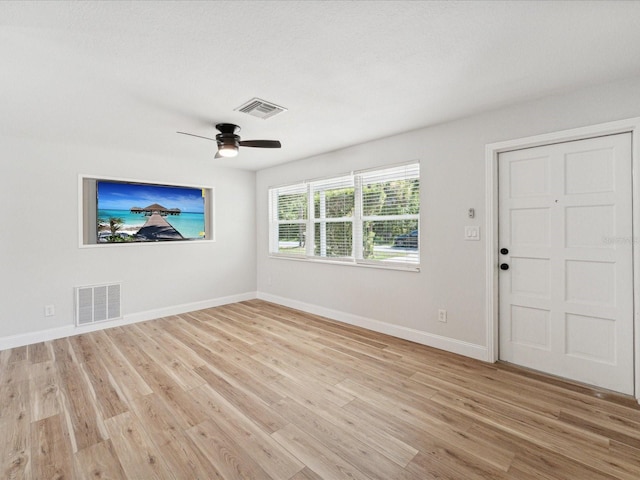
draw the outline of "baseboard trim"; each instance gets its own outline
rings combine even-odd
[[[81,334],[155,319],[194,311],[254,299],[258,296],[255,291],[185,304],[150,310],[126,315],[121,319],[80,326],[76,326],[73,324],[46,330],[4,337],[0,337],[0,351],[37,343]]]
[[[487,347],[421,331],[372,319],[303,302],[262,292],[258,292],[256,298],[317,315],[348,324],[361,327],[366,329],[400,338],[424,345],[436,348],[454,353],[479,360],[486,361],[487,357]]]
[[[246,292],[246,293],[140,312],[126,315],[121,319],[82,326],[68,325],[62,327],[0,338],[0,350],[14,348],[32,344],[140,322],[253,299],[257,298],[309,313],[321,316],[347,324],[357,326],[388,335],[480,360],[487,361],[487,347],[470,343],[372,319],[287,298],[260,292]]]

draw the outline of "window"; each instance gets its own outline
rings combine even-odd
[[[329,260],[350,263],[414,268],[419,265],[419,163],[358,172],[352,174],[269,189],[270,213],[270,254],[312,260]]]
[[[327,258],[353,258],[353,231],[355,196],[353,175],[314,182],[310,183],[310,193],[313,199],[313,230],[314,234],[313,251],[313,256]]]
[[[275,206],[272,215],[276,219],[271,224],[271,228],[276,230],[271,235],[275,234],[275,250],[271,253],[280,253],[290,255],[305,255],[305,244],[307,227],[308,203],[307,185],[301,184],[277,189]]]

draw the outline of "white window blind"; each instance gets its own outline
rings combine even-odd
[[[354,177],[352,175],[311,182],[311,194],[313,198],[313,227],[314,233],[313,256],[335,258],[353,258],[353,231],[354,199]]]
[[[419,164],[412,164],[361,173],[362,203],[361,215],[362,239],[362,261],[392,261],[398,263],[419,264],[419,210],[420,206],[419,189]]]
[[[419,265],[419,210],[420,206],[419,183],[419,163],[363,171],[341,176],[270,189],[270,254],[292,256],[314,260],[327,260],[384,266],[398,266],[415,267]]]
[[[306,184],[300,184],[270,189],[270,215],[272,219],[270,229],[270,252],[298,256],[305,256],[305,247],[308,213],[308,190]]]

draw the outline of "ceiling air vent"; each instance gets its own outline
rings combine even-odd
[[[234,110],[242,112],[259,118],[266,119],[274,116],[280,113],[287,111],[287,109],[277,105],[258,98],[254,98]]]

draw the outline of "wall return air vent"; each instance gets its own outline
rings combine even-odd
[[[121,308],[121,284],[118,283],[114,284],[97,285],[76,287],[76,307],[75,311],[76,315],[76,325],[81,326],[105,321],[118,319],[122,317]]]
[[[254,98],[233,110],[242,112],[259,118],[266,119],[287,111],[287,109],[285,108],[258,98]]]

